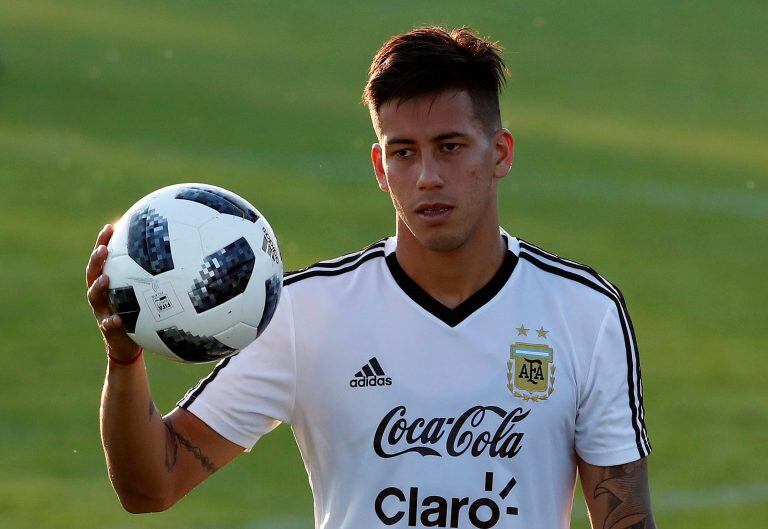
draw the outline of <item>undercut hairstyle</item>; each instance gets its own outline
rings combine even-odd
[[[498,43],[481,38],[471,29],[464,27],[449,31],[441,27],[418,27],[406,33],[394,36],[384,43],[373,59],[369,72],[369,78],[363,93],[363,101],[369,108],[375,127],[378,131],[378,113],[382,105],[389,101],[402,102],[424,96],[436,96],[448,90],[466,91],[472,100],[475,113],[488,130],[497,131],[501,126],[499,103],[499,94],[506,81],[507,70],[501,55],[502,49]]]

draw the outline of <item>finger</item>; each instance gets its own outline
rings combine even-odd
[[[94,247],[95,250],[98,246],[102,245],[106,245],[110,239],[114,229],[111,224],[106,224],[101,230],[98,235]]]
[[[102,272],[104,264],[108,256],[108,251],[107,247],[103,245],[100,245],[95,248],[90,256],[86,269],[86,283],[89,288]]]
[[[124,329],[123,322],[119,315],[112,315],[102,320],[99,326],[110,349],[119,357],[129,358],[135,355],[139,347],[128,335]]]
[[[104,333],[114,337],[122,330],[124,332],[123,322],[120,316],[116,314],[114,314],[106,317],[101,320],[100,327]]]
[[[105,275],[101,275],[91,286],[88,290],[87,297],[95,315],[99,321],[111,315],[112,313],[109,304],[108,298],[106,294],[109,283],[109,278]]]

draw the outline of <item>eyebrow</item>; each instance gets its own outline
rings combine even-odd
[[[452,131],[450,132],[444,133],[434,137],[431,141],[436,142],[443,141],[451,139],[462,138],[466,136],[466,134],[456,131]],[[406,138],[393,138],[386,143],[389,145],[398,144],[407,145],[411,145],[416,143],[414,140]]]

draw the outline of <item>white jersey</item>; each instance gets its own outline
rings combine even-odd
[[[283,293],[272,323],[257,341],[237,355],[223,361],[178,403],[229,440],[248,449],[282,421],[291,424],[314,492],[315,527],[325,529],[520,527],[542,529],[569,528],[578,455],[592,465],[611,466],[636,460],[650,453],[644,422],[639,361],[632,325],[620,292],[589,267],[568,261],[503,233],[509,248],[499,272],[480,290],[453,310],[441,305],[409,278],[396,261],[396,237],[385,239],[360,252],[285,275]]]

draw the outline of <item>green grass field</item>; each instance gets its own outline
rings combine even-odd
[[[512,76],[503,98],[503,118],[517,140],[517,162],[501,191],[503,224],[509,231],[570,258],[589,263],[621,286],[634,318],[642,354],[647,422],[654,449],[650,464],[656,519],[665,528],[768,527],[768,400],[766,359],[768,280],[768,47],[765,36],[768,8],[763,1],[609,2],[411,2],[268,2],[3,0],[0,4],[0,404],[0,527],[16,529],[77,528],[295,529],[311,527],[311,493],[289,429],[282,427],[166,513],[136,517],[123,513],[108,482],[98,434],[98,404],[105,363],[98,334],[84,296],[83,270],[97,231],[149,191],[174,182],[203,181],[227,187],[249,198],[272,221],[288,266],[294,268],[361,247],[393,230],[392,206],[375,185],[366,155],[374,137],[359,97],[371,56],[386,37],[420,23],[467,24],[503,42]],[[210,366],[183,366],[148,357],[156,403],[166,411]],[[574,528],[588,527],[581,505],[574,512]]]

